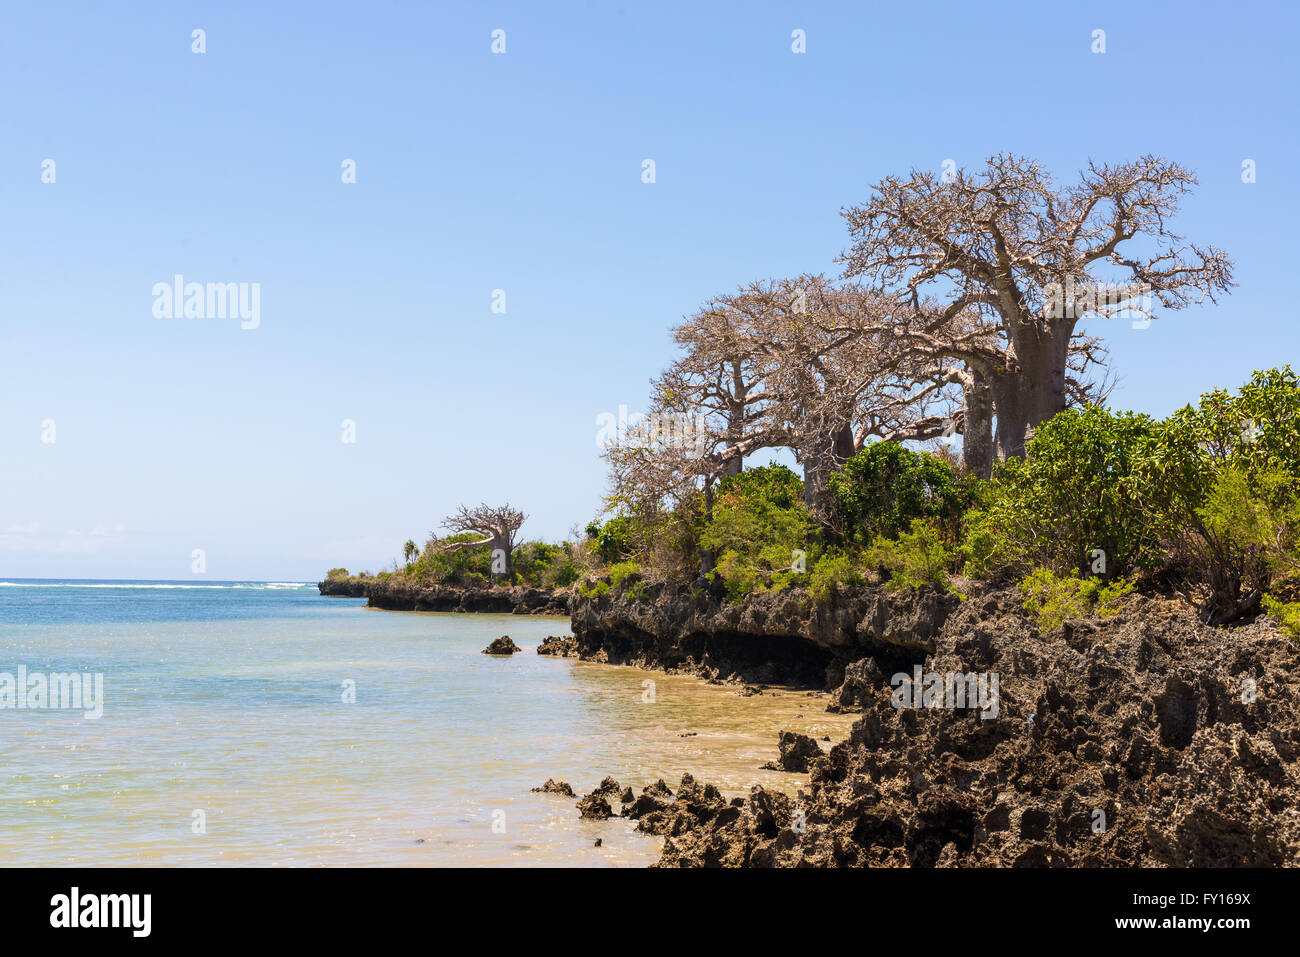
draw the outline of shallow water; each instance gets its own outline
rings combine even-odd
[[[662,776],[674,789],[684,770],[735,795],[757,782],[794,791],[807,777],[757,769],[776,757],[776,733],[783,728],[841,740],[852,718],[824,713],[825,698],[791,690],[747,697],[697,679],[541,656],[533,652],[546,634],[568,634],[568,619],[511,616],[394,613],[366,609],[361,599],[321,598],[313,586],[232,584],[204,589],[10,581],[0,585],[0,672],[101,672],[104,676],[103,716],[94,720],[76,710],[0,710],[0,863],[12,865],[646,865],[657,858],[659,839],[637,834],[627,821],[583,822],[570,799],[529,791],[551,777],[565,779],[581,794],[609,774],[638,788]],[[525,653],[504,659],[480,654],[490,639],[509,633]],[[355,703],[342,700],[348,682],[355,682]],[[203,813],[204,833],[196,833],[196,811]]]

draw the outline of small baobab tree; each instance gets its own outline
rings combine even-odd
[[[471,509],[463,505],[452,515],[443,521],[442,527],[454,535],[470,533],[482,536],[478,541],[469,540],[456,542],[435,541],[433,547],[436,552],[449,552],[471,547],[487,545],[491,548],[494,574],[504,574],[508,581],[513,581],[512,556],[516,534],[526,519],[525,514],[507,505],[495,507],[482,504]]]

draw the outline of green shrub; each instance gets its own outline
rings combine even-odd
[[[858,559],[853,553],[842,550],[835,550],[824,553],[813,567],[809,576],[809,589],[812,599],[819,604],[828,604],[839,585],[862,585],[865,580],[861,572]]]
[[[1091,616],[1111,617],[1118,613],[1120,599],[1134,590],[1133,580],[1123,579],[1107,582],[1096,577],[1082,578],[1071,575],[1061,576],[1046,568],[1039,568],[1020,581],[1020,588],[1024,596],[1024,609],[1035,619],[1040,631],[1046,632],[1063,623],[1067,619]]]
[[[1003,531],[1003,515],[995,510],[977,509],[967,514],[964,535],[956,550],[964,575],[974,579],[991,579],[999,577],[1009,570],[1019,569],[1029,564],[1025,548],[1017,545]]]
[[[830,476],[828,484],[833,497],[835,519],[847,541],[866,545],[879,537],[894,538],[907,531],[915,519],[928,519],[951,525],[964,510],[963,492],[948,462],[935,456],[910,450],[894,442],[881,441],[869,445],[847,461],[841,469]]]
[[[639,576],[640,572],[639,565],[633,561],[625,561],[613,565],[609,571],[609,578],[613,587],[621,589],[628,580]]]
[[[582,597],[590,599],[598,599],[608,595],[611,591],[611,587],[609,583],[603,580],[598,580],[593,582],[585,581],[579,585],[579,593]]]
[[[1197,405],[1181,408],[1164,422],[1143,465],[1142,483],[1154,510],[1159,510],[1169,568],[1197,599],[1203,620],[1217,625],[1256,611],[1264,593],[1277,579],[1298,573],[1296,542],[1300,521],[1296,492],[1300,485],[1300,382],[1289,366],[1255,373],[1236,395],[1220,390],[1204,394]]]
[[[582,576],[571,555],[551,564],[544,572],[542,580],[542,586],[558,589],[568,588]]]
[[[983,507],[968,515],[964,556],[968,563],[966,573],[973,577],[992,577],[1002,573],[1024,574],[1034,567],[1046,567],[1060,574],[1089,573],[1100,557],[1108,578],[1157,566],[1161,559],[1159,514],[1139,480],[1140,463],[1153,443],[1156,425],[1147,415],[1118,413],[1096,406],[1062,411],[1039,428],[1027,447],[1027,460],[1011,459],[998,465],[984,495]]]
[[[327,579],[335,579],[346,578],[350,577],[347,568],[337,567],[330,569],[327,573]]]
[[[867,561],[879,569],[888,587],[895,589],[910,588],[928,584],[945,590],[948,585],[948,573],[956,555],[944,545],[934,524],[921,519],[914,519],[909,531],[899,534],[896,539],[880,537],[867,549]]]
[[[804,578],[805,572],[796,570],[798,555],[803,553],[803,569],[813,564],[820,553],[818,547],[809,544],[815,529],[802,500],[803,482],[793,471],[779,464],[749,470],[723,480],[714,495],[712,513],[699,538],[700,547],[714,553],[715,561],[709,577],[722,579],[728,599],[735,600],[755,590],[777,590]]]
[[[1250,381],[1233,395],[1222,389],[1203,394],[1196,406],[1188,405],[1175,412],[1163,423],[1144,479],[1161,487],[1161,492],[1186,514],[1204,502],[1217,475],[1229,466],[1236,466],[1252,479],[1272,470],[1300,479],[1300,382],[1290,366],[1255,372]]]
[[[628,557],[633,554],[634,523],[630,517],[625,515],[617,515],[606,521],[603,525],[594,521],[586,527],[586,533],[596,555],[605,565],[612,565]]]
[[[542,542],[528,542],[517,546],[512,556],[512,567],[518,582],[535,587],[563,588],[569,586],[581,576],[574,560],[574,546],[568,541],[554,544]]]
[[[1266,611],[1282,631],[1293,639],[1300,640],[1300,602],[1288,602],[1277,599],[1267,595],[1262,601]]]

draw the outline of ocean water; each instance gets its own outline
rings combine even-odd
[[[321,598],[315,586],[295,583],[88,582],[9,579],[0,582],[0,705],[4,703],[4,675],[103,674],[102,715],[71,709],[0,707],[0,865],[96,865],[641,866],[656,860],[661,840],[635,832],[629,821],[581,821],[571,799],[529,791],[551,777],[567,780],[580,795],[609,774],[638,788],[663,776],[674,788],[684,770],[737,795],[756,782],[794,792],[806,777],[758,770],[776,755],[776,735],[781,728],[842,739],[852,719],[824,713],[825,697],[780,690],[750,697],[694,679],[534,654],[545,635],[570,633],[567,618],[399,613],[366,609],[362,599]],[[509,633],[525,653],[503,659],[480,654],[488,641]]]

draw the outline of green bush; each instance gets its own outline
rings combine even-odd
[[[921,519],[914,519],[909,530],[893,538],[880,537],[866,550],[867,561],[879,569],[887,586],[893,589],[913,588],[928,584],[945,590],[948,586],[948,573],[955,559],[955,553],[945,546],[934,524]]]
[[[632,555],[634,550],[633,544],[634,524],[631,518],[625,515],[616,515],[603,524],[593,521],[586,528],[586,533],[596,555],[606,565],[612,565]]]
[[[1196,406],[1188,405],[1173,413],[1164,423],[1154,447],[1145,479],[1157,484],[1185,514],[1203,503],[1216,476],[1229,466],[1236,466],[1252,478],[1273,470],[1300,479],[1300,382],[1290,366],[1255,372],[1249,382],[1234,395],[1222,389],[1203,394]]]
[[[327,579],[335,579],[346,578],[350,577],[347,568],[337,567],[330,569],[327,573]]]
[[[1120,599],[1135,588],[1133,580],[1122,579],[1109,582],[1094,577],[1082,578],[1071,575],[1062,576],[1046,568],[1038,568],[1018,583],[1024,596],[1024,608],[1036,621],[1040,630],[1046,632],[1063,623],[1067,619],[1091,616],[1111,617],[1118,613]]]
[[[567,541],[556,544],[540,542],[528,542],[517,546],[512,556],[512,565],[517,581],[523,584],[536,587],[563,588],[569,586],[581,576],[574,560],[574,546]]]
[[[819,604],[828,604],[839,585],[862,585],[865,580],[862,574],[857,556],[850,552],[838,549],[824,553],[813,567],[809,576],[809,590],[812,598]]]
[[[1294,639],[1300,640],[1300,602],[1289,602],[1266,596],[1263,600],[1265,610],[1283,632]]]
[[[1100,557],[1107,577],[1121,576],[1135,569],[1151,569],[1161,562],[1159,517],[1139,479],[1140,465],[1154,441],[1156,425],[1148,416],[1090,407],[1062,411],[1039,428],[1027,447],[1027,460],[1011,459],[999,464],[985,493],[983,507],[967,515],[966,541],[962,550],[970,577],[994,577],[1003,573],[1023,575],[1034,567],[1046,567],[1060,574],[1088,574]]]
[[[608,595],[611,591],[611,585],[607,582],[602,580],[598,580],[593,582],[585,581],[579,585],[579,593],[582,597],[590,599],[598,599]]]
[[[830,476],[828,484],[833,497],[835,519],[846,541],[866,545],[880,537],[895,538],[908,530],[915,519],[930,519],[951,526],[963,511],[965,495],[949,463],[935,456],[910,450],[896,443],[883,441],[871,444],[849,459],[841,469]]]
[[[639,576],[640,570],[639,565],[633,561],[625,561],[612,566],[609,571],[609,578],[613,587],[621,589],[628,580]]]
[[[416,580],[464,587],[490,584],[493,580],[490,549],[488,545],[477,545],[452,551],[439,551],[440,546],[457,543],[478,541],[482,536],[468,532],[430,540],[421,554],[410,566],[408,576]]]
[[[809,544],[815,529],[802,500],[803,482],[793,471],[779,464],[747,470],[723,480],[714,495],[711,517],[699,537],[699,546],[715,554],[714,568],[709,572],[711,579],[722,578],[728,599],[735,600],[755,590],[778,590],[804,578],[806,572],[796,570],[798,555],[803,552],[803,569],[811,566],[819,555],[819,548]]]
[[[1296,494],[1300,484],[1300,382],[1289,366],[1255,373],[1235,396],[1221,389],[1203,395],[1197,405],[1181,408],[1162,424],[1140,475],[1151,511],[1159,513],[1169,568],[1197,598],[1203,620],[1213,623],[1227,622],[1257,610],[1265,591],[1278,579],[1297,574],[1296,538],[1300,523]]]

